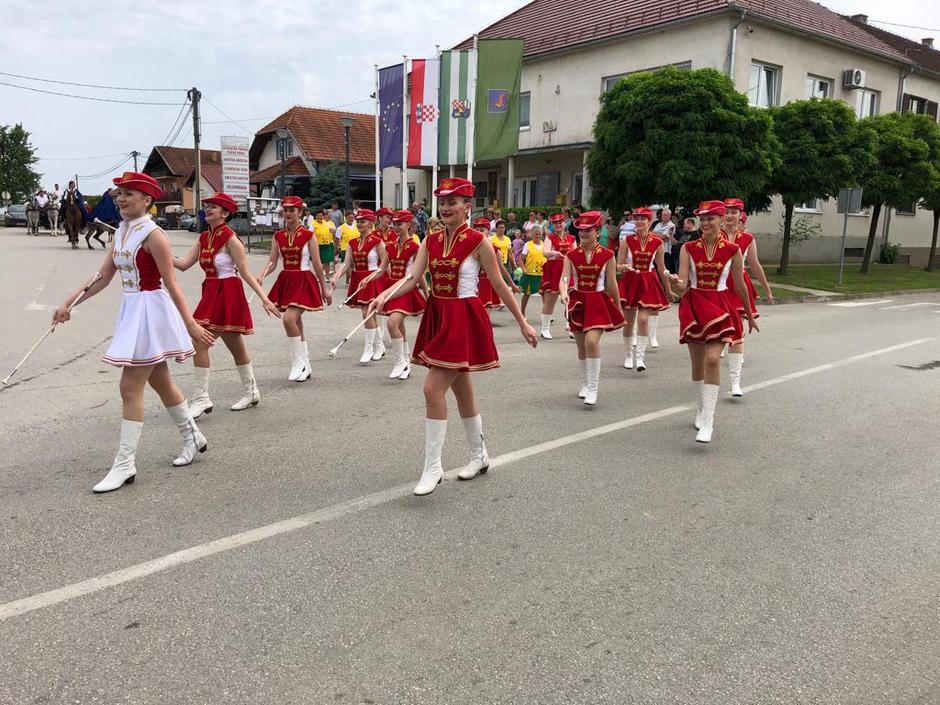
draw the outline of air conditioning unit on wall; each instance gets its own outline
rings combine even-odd
[[[851,68],[843,71],[843,79],[842,83],[844,88],[851,89],[857,89],[865,86],[866,73],[863,69]]]
[[[543,121],[542,126],[544,132],[552,132],[557,130],[557,122],[549,120],[551,121]]]

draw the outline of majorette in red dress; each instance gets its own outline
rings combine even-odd
[[[216,333],[230,333],[253,334],[253,324],[249,306],[233,260],[225,248],[226,243],[236,234],[227,225],[223,224],[201,233],[199,239],[199,264],[206,276],[202,286],[202,296],[192,315],[198,324]]]
[[[619,285],[622,307],[631,309],[641,307],[659,311],[669,309],[669,303],[658,273],[653,269],[655,253],[664,241],[657,235],[649,233],[644,244],[637,235],[629,235],[625,240],[628,248],[626,262],[636,270],[623,272]]]
[[[605,290],[606,280],[605,266],[615,256],[612,250],[596,244],[589,259],[582,245],[569,251],[565,257],[571,262],[574,277],[573,288],[569,288],[568,318],[571,332],[584,332],[595,329],[608,331],[618,329],[625,325],[625,320],[622,312]]]
[[[347,290],[352,298],[348,301],[347,306],[359,308],[367,307],[372,300],[384,290],[386,283],[384,275],[378,276],[357,292],[364,279],[377,270],[379,265],[379,252],[377,248],[378,244],[383,242],[383,238],[377,231],[373,231],[363,239],[362,235],[349,241],[348,248],[352,251],[353,261],[353,270]]]
[[[388,287],[393,286],[408,274],[414,257],[420,246],[409,236],[401,244],[397,241],[386,246],[389,260]],[[391,299],[383,307],[382,314],[402,313],[408,316],[419,316],[426,308],[426,299],[418,286],[408,293]]]
[[[479,297],[485,308],[491,308],[503,305],[502,301],[494,289],[485,270],[481,266],[479,281]],[[502,255],[494,243],[493,247],[498,259]]]
[[[552,233],[548,235],[552,250],[559,252],[562,257],[550,258],[543,264],[540,294],[551,293],[558,293],[563,268],[564,258],[573,248],[577,247],[576,238],[566,233],[559,234]]]
[[[759,316],[756,305],[757,292],[748,273],[746,268],[747,256],[747,252],[754,239],[753,235],[746,231],[738,230],[733,237],[729,236],[726,232],[722,231],[722,236],[726,238],[730,242],[737,245],[741,251],[744,259],[745,268],[743,274],[749,297],[754,318],[758,318]],[[734,302],[739,315],[744,315],[745,311],[743,304],[737,292],[733,277],[728,282],[728,286],[731,297]]]
[[[431,293],[415,340],[411,362],[429,367],[436,367],[460,371],[480,371],[498,367],[500,363],[493,337],[492,326],[478,295],[480,263],[472,255],[485,239],[485,235],[462,224],[455,232],[449,249],[445,250],[445,231],[432,233],[426,239],[428,255],[428,266],[431,276]]]
[[[268,295],[269,299],[283,312],[291,305],[309,311],[321,311],[323,307],[319,283],[311,268],[309,242],[315,241],[313,232],[302,227],[292,232],[283,229],[274,233],[274,239],[278,246],[283,262],[283,268]]]
[[[728,288],[728,281],[731,277],[732,258],[739,250],[738,246],[722,238],[718,239],[710,252],[706,242],[704,238],[683,245],[690,258],[689,287],[681,300],[679,308],[680,343],[701,343],[721,341],[730,344],[740,343],[743,339],[743,325]]]

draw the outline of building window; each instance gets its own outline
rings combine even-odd
[[[812,201],[795,204],[794,208],[796,211],[813,212],[821,212],[821,209],[819,199],[813,199]]]
[[[577,171],[572,173],[571,204],[574,205],[580,205],[583,197],[583,172]]]
[[[833,83],[831,79],[823,78],[812,75],[808,75],[806,80],[807,98],[818,98],[822,99],[832,97],[832,87]]]
[[[660,66],[622,73],[602,78],[603,92],[607,92],[616,85],[617,82],[635,73],[648,72],[653,73],[657,72],[666,66]],[[683,70],[691,70],[692,66],[692,61],[686,61],[667,65]]]
[[[925,98],[905,93],[902,97],[901,108],[901,113],[908,113],[925,114],[930,116],[936,121],[938,117],[938,103]]]
[[[878,114],[879,96],[879,92],[866,89],[858,89],[856,99],[856,115],[859,119],[873,116]]]
[[[527,207],[536,205],[536,195],[537,177],[533,176],[529,177],[524,177],[515,179],[514,190],[514,203],[516,207]]]
[[[917,202],[912,203],[910,207],[904,207],[895,209],[895,213],[899,215],[912,216],[916,215]]]
[[[749,104],[760,107],[772,107],[778,105],[779,85],[779,67],[752,61],[748,93]]]
[[[530,127],[530,116],[531,92],[524,92],[520,94],[520,109],[519,124],[521,129]]]

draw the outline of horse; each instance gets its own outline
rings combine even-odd
[[[54,194],[50,194],[48,202],[45,211],[51,231],[51,235],[54,237],[59,236],[58,225],[59,210],[60,206],[58,200]]]
[[[78,200],[74,191],[67,191],[64,195],[64,228],[72,249],[78,249],[78,238],[84,223],[84,215],[82,207]]]
[[[91,249],[90,238],[94,237],[105,249],[107,245],[101,240],[100,236],[103,232],[108,232],[108,243],[113,240],[113,230],[98,224],[96,220],[116,228],[120,221],[120,214],[109,191],[105,191],[98,203],[92,211],[88,219],[85,232],[86,245]]]
[[[39,231],[39,224],[40,210],[38,205],[36,196],[32,196],[28,201],[26,207],[26,212],[28,233],[38,237]]]

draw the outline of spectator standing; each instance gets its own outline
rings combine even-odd
[[[537,225],[536,220],[536,211],[529,211],[528,218],[522,226],[524,233],[528,235],[531,231],[531,229]]]
[[[338,229],[343,222],[344,218],[343,211],[339,207],[338,201],[334,201],[331,206],[329,217],[331,222],[333,223],[334,229]]]
[[[697,240],[701,238],[701,232],[698,228],[696,219],[693,217],[688,217],[684,219],[682,226],[682,230],[677,237],[680,245],[680,251],[683,244]]]
[[[673,273],[677,270],[678,251],[678,247],[672,247],[676,244],[676,226],[672,219],[672,215],[671,210],[667,207],[660,209],[659,220],[652,231],[663,239],[663,248],[666,268]]]
[[[517,221],[515,212],[511,211],[508,214],[506,222],[506,234],[511,240],[515,240],[517,238],[520,231],[520,227]]]
[[[632,209],[626,209],[623,214],[623,218],[620,223],[619,232],[619,239],[622,240],[627,236],[635,234],[635,226],[633,213]]]
[[[422,203],[414,203],[413,208],[415,229],[420,240],[424,239],[427,233],[428,215]]]
[[[610,248],[610,236],[614,226],[612,218],[607,217],[604,224],[600,229],[599,233],[598,244],[603,247]]]

